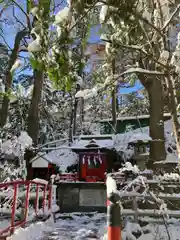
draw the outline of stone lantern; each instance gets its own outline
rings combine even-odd
[[[134,150],[134,153],[132,159],[134,163],[138,166],[141,171],[142,169],[142,171],[146,169],[146,163],[148,159],[149,155],[149,146],[151,139],[147,134],[139,133],[141,134],[134,134],[131,138],[129,142],[129,145],[133,146]]]

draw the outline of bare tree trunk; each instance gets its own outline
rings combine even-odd
[[[167,155],[166,152],[165,146],[164,125],[164,101],[163,94],[162,81],[159,79],[155,77],[151,78],[150,77],[144,78],[146,77],[142,74],[138,74],[139,79],[140,81],[143,85],[148,93],[149,101],[149,113],[150,117],[149,122],[149,133],[152,140],[150,144],[150,167],[152,167],[152,163],[156,161],[158,161],[165,160]],[[143,67],[141,60],[139,64]]]
[[[84,115],[84,100],[82,97],[80,100],[80,122],[81,134],[83,134],[83,129]]]
[[[73,99],[71,102],[72,106],[70,118],[69,133],[69,146],[73,141],[73,124],[74,110]]]
[[[118,94],[120,89],[118,85],[116,87],[116,112],[119,112],[119,98],[118,100],[119,96]]]
[[[38,70],[34,70],[34,85],[32,98],[31,103],[29,110],[28,121],[28,133],[29,135],[32,139],[35,145],[37,145],[38,141],[39,122],[39,105],[41,100],[42,86],[43,88],[44,75],[43,71]]]
[[[163,117],[164,113],[164,102],[163,97],[162,84],[160,80],[158,79],[152,79],[147,89],[149,97],[150,105],[149,113],[150,115],[149,130],[150,136],[152,139],[152,141],[150,145],[150,159],[154,161],[158,161],[165,160],[166,158],[165,142],[164,131],[164,121]]]
[[[3,127],[6,123],[8,115],[9,101],[10,103],[9,95],[11,90],[12,84],[12,78],[11,69],[15,62],[17,58],[18,53],[21,41],[25,36],[27,34],[27,30],[25,29],[16,34],[15,40],[14,47],[10,56],[9,60],[8,67],[5,80],[5,94],[3,98],[2,105],[0,112],[0,127]]]
[[[74,102],[73,117],[73,136],[77,135],[76,134],[76,123],[77,117],[76,119],[77,115],[77,110],[79,99],[77,98],[76,97]],[[79,90],[80,92],[80,85],[78,84],[77,83],[76,94]]]
[[[114,133],[116,134],[117,123],[116,112],[116,86],[115,86],[112,91],[112,119],[113,127],[115,132]],[[113,59],[112,64],[112,73],[114,76],[115,72],[115,59]]]
[[[114,130],[114,134],[116,134],[117,125],[116,110],[116,87],[114,87],[114,89],[112,91],[112,121]]]
[[[75,135],[76,131],[76,114],[78,103],[78,99],[74,97],[74,99],[72,101],[72,107],[70,119],[69,134],[69,144],[72,143],[73,139],[73,135]],[[76,94],[80,89],[80,88],[79,84],[77,84],[76,89]]]

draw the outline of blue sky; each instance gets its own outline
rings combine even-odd
[[[13,47],[14,43],[14,38],[17,31],[18,31],[17,26],[18,25],[11,26],[13,25],[9,25],[9,27],[6,23],[4,30],[4,33],[6,41],[11,48]],[[89,42],[92,43],[96,43],[100,42],[100,34],[99,32],[100,26],[96,26],[92,27],[90,34]],[[140,90],[142,87],[142,86],[138,80],[135,85],[131,88],[122,88],[120,89],[120,93],[124,94],[125,93],[129,93]],[[16,16],[21,19],[22,23],[23,21],[23,17],[25,21],[25,17],[24,16],[19,9],[16,9]],[[12,19],[12,18],[8,16],[12,16],[12,10],[9,10],[5,11],[3,16],[4,16],[8,19]],[[25,57],[26,55],[27,57],[27,53],[21,53],[20,55]],[[32,74],[31,73],[31,72],[26,70],[25,74],[26,73]],[[2,39],[0,36],[0,41],[2,41]],[[23,3],[25,2],[23,1],[22,1]],[[19,27],[21,27],[20,24]]]

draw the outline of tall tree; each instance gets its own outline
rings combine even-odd
[[[42,54],[38,54],[41,50],[41,48],[47,49],[47,43],[48,41],[46,32],[48,31],[49,26],[48,19],[49,21],[51,2],[50,0],[43,1],[41,0],[35,5],[32,0],[31,6],[34,8],[29,9],[33,15],[33,19],[32,26],[33,28],[31,32],[32,34],[33,42],[29,44],[28,48],[29,52],[33,53],[33,57],[31,59],[32,66],[34,70],[33,72],[34,78],[34,86],[33,91],[28,117],[28,133],[29,135],[32,139],[34,144],[37,145],[38,141],[39,127],[39,119],[40,121],[39,114],[40,114],[39,109],[44,79],[44,73],[43,64],[41,61]],[[42,46],[39,46],[41,42]]]

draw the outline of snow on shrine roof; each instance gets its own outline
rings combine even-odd
[[[94,143],[99,147],[96,148],[113,148],[114,146],[114,142],[112,138],[112,136],[111,134],[111,139],[93,139]],[[77,141],[73,144],[71,145],[71,149],[89,149],[88,144],[89,146],[93,143],[91,143],[93,135],[92,137],[91,135],[91,139],[81,139]]]
[[[65,172],[68,166],[70,166],[74,164],[76,164],[77,160],[77,154],[71,151],[73,150],[67,148],[63,148],[61,149],[54,150],[46,154],[46,153],[39,152],[33,159],[31,159],[30,163],[31,163],[37,160],[42,159],[58,166],[62,172]]]
[[[94,140],[99,139],[103,139],[101,140],[108,139],[112,139],[112,134],[102,134],[104,135],[100,134],[96,134],[98,135],[80,135],[79,138],[85,140],[89,140],[96,139]]]
[[[65,149],[61,148],[63,149],[58,149],[50,152],[45,155],[45,156],[51,163],[55,164],[60,167],[60,169],[63,173],[67,168],[67,167],[77,163],[77,154],[71,151],[73,150],[69,149]]]

